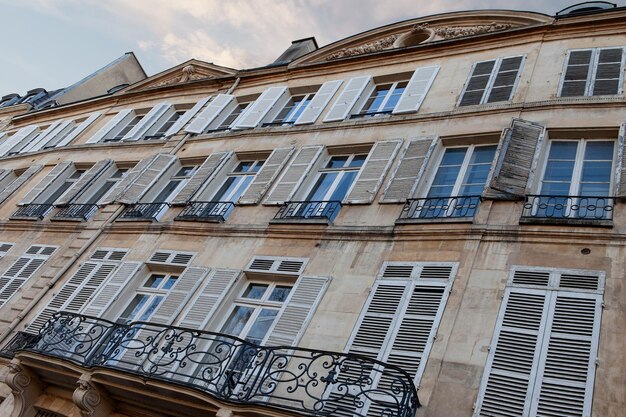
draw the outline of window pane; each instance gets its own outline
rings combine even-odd
[[[255,162],[257,163],[251,168],[251,172],[258,172],[264,164],[265,161],[264,160],[260,160]]]
[[[275,318],[279,311],[275,309],[269,309],[263,308],[259,314],[257,318],[250,329],[245,339],[251,343],[260,344],[265,336],[269,330]]]
[[[125,309],[117,321],[123,322],[127,322],[132,320],[136,316],[148,299],[149,295],[137,294]]]
[[[149,288],[158,288],[164,278],[164,275],[160,275],[152,274],[146,281],[144,285],[144,287]]]
[[[581,182],[610,182],[612,164],[611,161],[601,162],[584,162],[582,171],[582,175]]]
[[[344,172],[344,173],[337,187],[333,192],[329,199],[331,201],[342,201],[345,197],[348,191],[357,175],[357,171]]]
[[[359,155],[355,155],[351,161],[348,166],[351,167],[359,167],[363,166],[365,159],[366,161],[367,155],[368,154],[361,154]]]
[[[228,177],[224,182],[220,188],[216,193],[211,200],[214,201],[225,201],[225,196],[231,195],[233,191],[237,186],[242,177],[236,177]]]
[[[555,141],[551,143],[550,151],[548,158],[550,160],[573,160],[576,158],[576,154],[578,145],[578,141]]]
[[[561,181],[570,182],[572,178],[573,171],[574,165],[574,161],[548,161],[548,165],[546,167],[544,178],[545,181]]]
[[[170,276],[165,283],[162,288],[166,290],[172,288],[173,286],[176,282],[178,278],[177,276]]]
[[[406,82],[399,82],[396,87],[391,94],[382,111],[393,111],[397,104],[401,96],[404,92],[408,83]]]
[[[250,318],[254,309],[250,307],[242,306],[236,306],[235,308],[224,325],[222,329],[222,333],[224,333],[235,336],[239,336]]]
[[[320,176],[310,193],[306,200],[307,201],[323,201],[330,188],[338,174],[339,173],[333,172],[335,173],[325,173]]]
[[[168,183],[155,198],[152,202],[159,203],[166,202],[168,198],[169,198],[180,183],[180,181],[178,180],[172,180],[168,182]]]
[[[329,161],[326,166],[326,168],[340,168],[344,167],[349,157],[348,155],[343,155],[341,156],[333,156]]]
[[[280,302],[284,302],[287,298],[291,290],[291,287],[287,286],[276,286],[270,295],[268,299],[269,301]]]
[[[251,169],[254,164],[254,161],[241,161],[235,168],[232,172],[247,172]]]
[[[587,143],[585,151],[584,160],[607,160],[612,161],[613,157],[614,141],[591,141]]]
[[[149,320],[153,313],[162,301],[163,301],[164,297],[162,296],[156,296],[152,301],[149,306],[144,312],[139,319],[139,321],[145,321]]]
[[[267,290],[268,286],[267,284],[263,284],[251,283],[246,289],[243,294],[242,297],[252,299],[261,299],[266,290]]]
[[[476,195],[481,195],[487,179],[496,150],[496,146],[483,146],[475,148],[470,160],[465,176],[464,180],[459,191],[459,195],[463,196]]]

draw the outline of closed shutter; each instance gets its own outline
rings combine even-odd
[[[392,113],[395,114],[414,112],[418,111],[430,88],[441,66],[430,66],[416,69]]]
[[[103,172],[113,164],[113,160],[102,160],[95,164],[86,172],[58,199],[53,203],[58,206],[63,206],[71,203],[77,198],[101,176]]]
[[[239,199],[239,204],[257,204],[266,193],[274,180],[278,175],[289,159],[294,151],[294,147],[276,148],[270,155],[256,175],[249,187]]]
[[[207,106],[193,121],[185,130],[186,132],[198,134],[204,132],[215,119],[229,106],[235,102],[235,98],[233,95],[225,94],[218,94]]]
[[[88,140],[85,143],[89,144],[101,142],[100,141],[111,132],[115,130],[120,130],[134,118],[135,114],[134,110],[130,109],[126,109],[119,112],[108,122]]]
[[[474,64],[471,74],[467,82],[459,102],[459,106],[478,105],[483,101],[483,97],[488,86],[490,78],[496,64],[496,60],[492,60],[488,61],[480,62]]]
[[[182,128],[186,126],[189,121],[198,113],[211,98],[213,96],[207,96],[198,101],[193,107],[185,112],[181,117],[177,119],[171,127],[165,132],[165,137],[169,137],[174,135],[178,133]]]
[[[499,60],[497,71],[491,83],[488,95],[485,102],[488,103],[507,101],[511,100],[523,64],[523,56],[503,58]]]
[[[281,204],[290,200],[319,157],[323,150],[323,146],[305,146],[299,150],[297,154],[288,167],[271,192],[269,196],[264,202],[266,204]]]
[[[176,196],[172,202],[172,205],[184,205],[205,188],[228,160],[232,157],[233,153],[231,152],[217,152],[210,155],[196,171],[183,188]]]
[[[62,120],[54,122],[43,131],[38,134],[34,139],[20,150],[20,153],[23,153],[40,150],[50,138],[51,136],[63,122]]]
[[[209,268],[197,267],[187,267],[178,278],[172,288],[167,294],[163,300],[156,309],[154,313],[150,318],[151,323],[166,325],[171,325],[187,301],[191,298],[195,291],[209,271]]]
[[[165,171],[176,161],[176,157],[174,155],[166,154],[157,154],[140,174],[136,176],[124,191],[122,195],[116,199],[116,201],[127,204],[135,204],[142,198]]]
[[[173,106],[166,101],[155,106],[143,117],[138,122],[122,139],[125,141],[136,141],[142,138],[148,131],[151,128],[161,119],[167,115],[171,116],[173,113]]]
[[[198,292],[197,297],[193,300],[177,322],[177,326],[201,330],[205,329],[218,307],[220,303],[241,274],[240,270],[218,268],[212,271],[203,287]]]
[[[352,110],[363,94],[367,87],[373,88],[372,76],[362,76],[360,77],[355,77],[350,79],[324,119],[323,122],[341,121],[347,118]]]
[[[18,177],[5,187],[0,193],[0,205],[5,201],[17,190],[25,183],[34,175],[40,171],[44,167],[41,165],[32,165]]]
[[[344,80],[334,80],[332,81],[325,82],[315,94],[313,98],[305,110],[300,115],[295,122],[294,125],[310,124],[314,123],[335,94]]]
[[[26,139],[34,137],[39,131],[38,127],[35,125],[30,125],[20,129],[7,139],[4,142],[0,143],[0,156],[3,156],[18,144]]]
[[[65,137],[76,127],[76,123],[72,120],[63,120],[57,127],[54,132],[51,133],[49,138],[45,142],[41,144],[41,148],[46,149],[55,147]]]
[[[87,119],[82,122],[73,130],[59,141],[56,145],[56,147],[60,147],[68,145],[89,127],[101,116],[101,112],[96,112],[91,114]],[[94,142],[86,142],[89,143],[96,143]]]
[[[86,306],[82,309],[81,314],[102,318],[107,318],[104,314],[109,306],[116,300],[123,289],[127,286],[130,281],[138,272],[143,264],[139,262],[124,262],[119,267],[100,287],[99,289],[88,302]]]
[[[14,245],[13,243],[1,242],[0,243],[0,259],[2,259]]]
[[[264,91],[261,95],[255,102],[251,104],[249,109],[246,109],[245,115],[239,120],[237,122],[234,128],[238,129],[249,128],[254,128],[260,124],[261,122],[270,111],[280,100],[285,98],[287,94],[287,87],[282,86],[280,87],[271,87]]]
[[[593,50],[588,48],[587,50],[575,50],[569,51],[560,87],[559,96],[561,97],[584,96],[587,90],[587,86],[592,72]]]
[[[398,150],[402,143],[402,139],[396,140],[380,141],[375,143],[363,165],[353,185],[346,198],[346,202],[350,204],[368,204],[372,202],[382,183],[386,173],[392,164]]]
[[[538,124],[520,119],[514,119],[510,129],[505,135],[499,150],[494,172],[489,187],[498,191],[504,192],[516,197],[521,198],[527,194],[528,188],[537,164],[537,160],[545,132],[545,127]]]
[[[438,141],[438,136],[432,137],[423,137],[415,139],[409,141],[399,162],[380,200],[381,203],[393,203],[404,202],[409,198],[413,197],[418,183],[424,172],[430,157],[433,153]]]
[[[19,204],[20,206],[24,205],[33,204],[39,195],[47,189],[57,178],[57,177],[74,168],[73,162],[69,161],[65,161],[60,163],[53,168],[36,186],[29,191]]]
[[[331,278],[323,277],[301,276],[297,281],[290,294],[289,298],[285,303],[278,314],[273,327],[262,344],[265,346],[297,346],[298,343],[327,288]]]
[[[626,163],[625,146],[624,146],[626,139],[626,123],[623,123],[620,128],[617,144],[617,162],[616,164],[617,168],[615,171],[615,184],[616,196],[620,198],[623,202],[626,198]],[[0,198],[0,204],[2,201]]]
[[[597,61],[594,73],[594,77],[591,94],[592,96],[605,95],[614,95],[622,93],[623,75],[623,48],[608,48],[606,49],[600,49],[596,51],[597,56],[596,61]]]
[[[56,250],[55,246],[33,245],[27,250],[25,254],[16,260],[0,277],[0,307],[2,307],[24,284],[30,278],[40,269],[49,257]]]

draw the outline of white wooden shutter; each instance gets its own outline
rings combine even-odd
[[[399,148],[402,143],[402,139],[396,140],[377,141],[370,151],[353,184],[353,185],[346,198],[346,202],[350,204],[368,204],[372,202],[381,185],[388,170],[392,164]]]
[[[56,147],[60,147],[65,146],[69,144],[97,120],[101,116],[101,112],[96,112],[91,114],[87,119],[82,122],[73,130],[59,141],[56,145]],[[86,142],[89,143],[96,143],[94,142]]]
[[[157,154],[154,157],[141,173],[136,176],[124,191],[122,195],[117,198],[116,201],[127,204],[135,204],[143,197],[154,184],[167,170],[176,160],[176,156],[168,154]]]
[[[251,104],[249,109],[247,109],[245,114],[236,124],[234,128],[238,129],[249,128],[255,128],[278,102],[287,95],[287,87],[282,86],[278,87],[271,87],[264,91],[258,99]]]
[[[484,103],[491,103],[511,100],[515,91],[514,91],[522,69],[524,60],[524,56],[518,56],[514,57],[508,57],[499,59],[497,68],[493,74],[489,87],[488,94],[484,99]]]
[[[147,262],[147,264],[151,266],[156,265],[157,269],[162,266],[166,265],[171,266],[184,267],[189,265],[194,257],[196,253],[194,252],[186,252],[169,250],[159,249],[152,254]]]
[[[593,49],[586,49],[584,50],[570,50],[568,52],[559,90],[559,97],[585,96],[593,70],[592,66],[594,51]]]
[[[392,113],[397,114],[412,112],[417,112],[426,96],[441,66],[435,65],[416,69]]]
[[[38,196],[47,189],[50,185],[54,183],[57,177],[65,173],[70,170],[74,169],[74,164],[70,161],[66,161],[60,163],[53,168],[35,187],[31,189],[18,205],[20,206],[34,203]]]
[[[294,125],[310,124],[314,123],[323,111],[337,91],[343,82],[343,80],[335,80],[331,81],[325,82],[315,94],[313,98],[305,110],[300,115],[295,122]]]
[[[156,105],[143,117],[137,123],[122,139],[124,141],[136,141],[142,138],[146,134],[149,129],[169,112],[170,117],[173,112],[173,107],[170,103],[164,102]]]
[[[198,291],[195,299],[191,302],[177,322],[177,326],[201,330],[205,329],[218,307],[220,303],[241,274],[240,270],[218,268],[211,272],[202,288]]]
[[[393,203],[404,202],[409,198],[413,197],[420,179],[423,175],[430,157],[434,151],[438,142],[438,136],[422,137],[410,140],[405,148],[400,160],[388,183],[380,200],[381,203]]]
[[[116,182],[112,189],[107,195],[106,200],[103,204],[110,204],[116,201],[124,192],[135,180],[141,173],[143,173],[156,156],[155,155],[147,157],[138,162],[133,168],[126,173],[122,179]]]
[[[199,134],[205,131],[214,120],[229,106],[235,102],[235,98],[233,95],[225,94],[219,94],[209,102],[206,108],[201,112],[197,116],[190,125],[185,128],[185,131],[191,133]]]
[[[54,122],[50,125],[43,131],[38,134],[34,139],[20,150],[20,153],[24,153],[29,152],[36,151],[42,148],[47,142],[51,136],[64,121],[60,120]]]
[[[319,157],[323,150],[323,146],[314,145],[312,146],[306,146],[300,149],[283,174],[276,185],[270,193],[264,204],[281,204],[290,200]]]
[[[458,106],[461,107],[463,106],[478,105],[483,102],[483,98],[487,90],[492,75],[496,65],[496,60],[490,60],[488,61],[478,62],[473,65],[472,70],[461,95]]]
[[[100,160],[88,170],[62,195],[54,203],[55,205],[60,206],[66,205],[72,203],[77,198],[90,186],[113,164],[113,160]]]
[[[615,175],[614,179],[616,196],[622,200],[626,199],[626,157],[625,153],[626,131],[626,123],[623,123],[620,127],[617,144],[617,157]]]
[[[24,184],[34,175],[38,173],[43,167],[42,165],[32,165],[18,177],[5,187],[0,193],[0,204],[7,200],[10,196]]]
[[[352,78],[348,81],[341,93],[323,120],[324,122],[341,121],[347,118],[352,110],[363,94],[366,89],[370,89],[373,87],[372,76],[361,76]]]
[[[293,153],[295,148],[293,147],[287,147],[283,148],[278,148],[272,151],[272,152],[261,168],[248,188],[240,198],[238,203],[243,205],[248,204],[257,204],[262,198],[270,187],[272,183],[286,164]]]
[[[105,318],[105,313],[109,306],[117,299],[119,295],[128,284],[133,277],[138,273],[143,264],[139,262],[124,262],[119,267],[100,287],[88,302],[86,306],[82,309],[81,314],[92,316],[100,318]]]
[[[29,125],[20,129],[7,139],[4,142],[0,143],[0,156],[7,154],[12,148],[25,139],[34,137],[39,131],[38,126],[34,125]]]
[[[594,70],[593,83],[590,87],[590,95],[594,96],[603,95],[614,95],[622,93],[624,66],[624,48],[607,48],[597,49],[596,54],[596,65]]]
[[[46,149],[56,147],[61,140],[65,137],[76,127],[76,123],[72,120],[63,120],[57,127],[54,132],[52,132],[45,142],[41,144],[41,148]]]
[[[213,96],[207,96],[198,101],[193,107],[185,112],[182,116],[178,118],[170,128],[165,132],[165,137],[169,137],[174,135],[178,133],[182,128],[186,126],[189,121],[198,113],[211,98]]]
[[[101,141],[106,135],[115,130],[120,130],[127,124],[135,117],[135,113],[133,109],[126,109],[120,111],[89,139],[85,143],[89,144],[93,143],[97,143]]]
[[[206,188],[215,176],[228,160],[232,157],[233,153],[231,152],[218,152],[210,154],[207,158],[172,201],[171,205],[184,205],[194,197]]]
[[[209,271],[209,268],[199,267],[187,267],[178,278],[163,300],[156,309],[154,313],[149,319],[151,323],[166,325],[171,325],[187,301],[191,298],[195,291]]]
[[[49,257],[56,250],[56,246],[32,245],[26,252],[26,253],[16,260],[0,277],[0,307],[1,307],[40,269]]]
[[[14,243],[2,242],[0,242],[0,259],[2,259],[14,245]]]

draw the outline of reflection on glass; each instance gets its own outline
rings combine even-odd
[[[287,286],[276,286],[270,295],[268,299],[269,301],[278,302],[284,302],[287,298],[291,290],[291,287]]]
[[[266,284],[251,283],[244,292],[242,296],[243,298],[256,299],[261,299],[269,286]]]
[[[249,342],[260,345],[265,336],[269,330],[275,318],[278,313],[278,309],[273,309],[263,308],[252,325],[245,338]]]

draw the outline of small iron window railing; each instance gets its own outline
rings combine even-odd
[[[225,221],[235,206],[233,202],[212,201],[214,202],[189,202],[175,219],[180,220],[212,220]]]
[[[53,217],[53,219],[78,219],[87,220],[96,213],[99,207],[97,204],[71,204],[61,208]]]
[[[526,195],[521,218],[524,220],[541,219],[548,220],[560,220],[589,221],[612,220],[615,201],[615,197],[599,196],[566,196],[544,195]]]
[[[157,220],[158,216],[171,205],[165,202],[155,202],[153,203],[140,203],[128,205],[125,209],[120,216],[121,219],[134,219]]]
[[[341,201],[290,201],[284,203],[280,208],[274,218],[276,220],[287,220],[292,219],[296,220],[317,219],[324,219],[332,222],[334,220],[342,206]]]
[[[454,197],[438,197],[430,198],[408,199],[404,206],[398,220],[425,219],[472,219],[477,212],[481,201],[481,196],[458,196]]]
[[[19,207],[16,211],[12,216],[12,218],[43,219],[53,208],[53,204],[30,204],[23,206]]]

